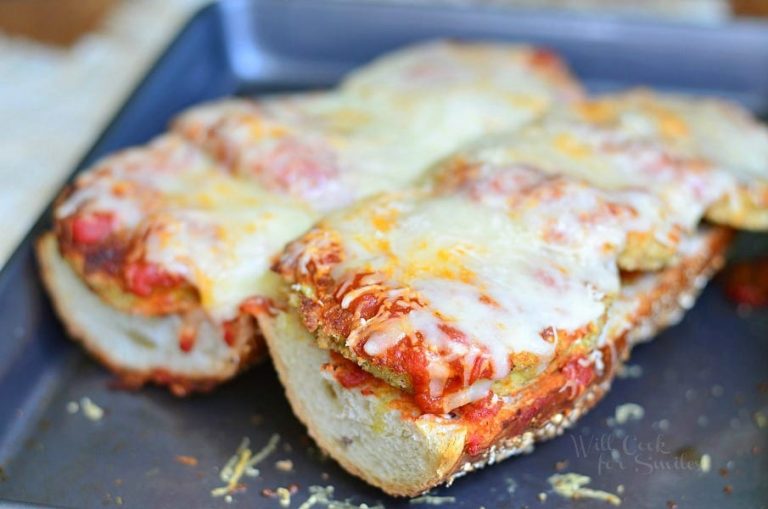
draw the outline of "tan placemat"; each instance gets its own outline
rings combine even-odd
[[[99,30],[84,37],[69,49],[58,48],[0,34],[0,216],[2,223],[0,238],[0,266],[2,265],[48,202],[81,156],[157,55],[192,12],[206,0],[125,0],[120,2]]]

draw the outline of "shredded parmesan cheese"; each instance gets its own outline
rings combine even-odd
[[[254,454],[249,447],[250,443],[250,439],[246,437],[243,438],[234,455],[228,461],[222,469],[220,473],[220,478],[226,485],[212,490],[211,495],[215,497],[229,496],[237,490],[244,475],[250,477],[256,477],[259,472],[254,466],[262,461],[275,450],[279,441],[279,435],[274,434],[265,446],[258,453]]]
[[[385,509],[383,505],[379,503],[374,505],[360,504],[354,504],[349,499],[342,501],[338,501],[333,498],[334,486],[310,486],[309,491],[310,495],[307,500],[300,505],[298,509],[310,509],[314,507],[324,507],[328,509]]]
[[[754,421],[756,425],[759,429],[763,429],[768,427],[768,417],[764,412],[758,411],[753,414]]]
[[[584,487],[591,482],[591,478],[584,475],[573,473],[567,473],[565,474],[556,474],[548,478],[548,480],[555,493],[563,497],[573,499],[591,499],[604,501],[612,505],[617,506],[621,505],[621,500],[616,494]]]
[[[631,420],[641,420],[644,416],[644,408],[638,404],[632,403],[627,403],[618,406],[615,410],[615,422],[620,425],[624,424]]]
[[[286,508],[290,506],[291,500],[291,495],[290,491],[286,488],[282,487],[277,487],[276,492],[280,506]]]
[[[95,422],[101,420],[104,415],[104,411],[101,407],[94,403],[91,399],[87,397],[83,397],[80,402],[80,406],[83,412],[83,415],[90,420]]]

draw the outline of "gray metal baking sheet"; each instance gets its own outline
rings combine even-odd
[[[390,507],[420,507],[405,500],[392,499],[350,476],[319,453],[291,413],[271,366],[266,363],[211,394],[179,400],[156,388],[129,393],[112,387],[112,377],[67,340],[40,286],[31,244],[49,222],[46,212],[0,274],[0,508],[40,506],[153,508],[280,507],[277,499],[264,496],[264,490],[296,485],[290,507],[299,507],[308,499],[311,486],[334,486],[334,499]],[[345,71],[382,52],[415,40],[439,37],[524,41],[545,44],[561,52],[593,91],[641,84],[735,98],[762,115],[768,111],[768,27],[755,21],[708,27],[626,21],[577,15],[546,15],[479,8],[447,8],[282,0],[253,2],[233,1],[207,7],[191,19],[96,142],[77,169],[116,149],[143,142],[161,131],[174,113],[200,101],[231,94],[251,95],[329,86]],[[636,349],[630,362],[633,376],[617,380],[605,400],[562,437],[539,446],[533,455],[516,458],[458,480],[452,487],[434,490],[446,508],[570,508],[608,507],[605,502],[563,499],[551,491],[546,478],[560,470],[590,475],[592,488],[622,493],[623,507],[757,508],[768,506],[768,310],[742,311],[726,299],[716,279],[682,323]],[[245,436],[256,451],[276,433],[281,438],[277,450],[259,465],[260,476],[245,479],[246,489],[226,501],[209,493],[221,484],[217,473]],[[741,235],[734,252],[735,257],[768,255],[766,235]],[[610,424],[617,406],[633,402],[644,408],[643,418],[622,425]],[[104,409],[105,415],[96,422],[69,408],[86,396]],[[707,473],[687,460],[709,455],[712,466]],[[276,461],[291,459],[290,473],[276,467]],[[196,465],[180,460],[178,456],[195,457]]]

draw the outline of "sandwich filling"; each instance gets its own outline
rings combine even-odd
[[[605,191],[566,176],[552,176],[529,167],[509,166],[464,175],[459,188],[440,186],[388,194],[326,217],[304,236],[290,244],[274,268],[293,286],[293,302],[308,329],[315,334],[321,345],[334,349],[392,385],[410,391],[424,411],[442,413],[486,397],[494,384],[512,375],[524,381],[539,374],[559,356],[591,351],[601,332],[610,305],[620,288],[617,259],[625,249],[631,233],[649,227],[639,204],[657,204],[653,195],[639,191]]]
[[[274,268],[293,286],[293,303],[309,331],[315,334],[321,346],[333,349],[391,385],[409,391],[425,412],[442,413],[487,397],[493,385],[510,378],[524,380],[537,375],[563,355],[592,350],[620,286],[619,270],[655,270],[677,262],[681,242],[695,231],[703,216],[719,202],[738,196],[740,184],[737,176],[704,158],[686,156],[654,138],[635,135],[617,127],[597,125],[558,114],[510,134],[497,135],[455,154],[433,169],[417,190],[387,194],[326,217],[304,236],[290,244]]]
[[[268,268],[285,243],[303,232],[324,213],[380,191],[401,187],[426,167],[469,139],[500,129],[513,129],[543,114],[556,101],[580,97],[580,89],[557,57],[530,47],[471,44],[431,43],[400,51],[353,74],[336,91],[267,98],[258,101],[230,100],[201,106],[179,116],[168,133],[144,147],[127,150],[102,160],[82,175],[60,198],[53,215],[60,252],[86,284],[111,306],[126,312],[147,316],[170,315],[199,316],[199,311],[221,326],[223,339],[236,335],[244,314],[268,311],[273,306],[279,279]],[[197,320],[191,318],[179,343],[182,352],[193,348]],[[426,124],[435,135],[422,136]],[[375,87],[381,73],[389,76]]]

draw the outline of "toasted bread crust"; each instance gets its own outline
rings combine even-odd
[[[521,391],[528,394],[503,404],[500,412],[483,423],[483,427],[498,428],[498,432],[477,450],[468,450],[467,444],[472,427],[456,427],[438,416],[434,421],[401,417],[395,423],[399,432],[410,432],[415,454],[429,454],[430,470],[408,472],[406,480],[388,478],[370,465],[355,459],[348,449],[332,438],[334,430],[324,429],[316,412],[318,406],[306,398],[308,389],[301,379],[304,375],[293,364],[297,351],[312,357],[316,370],[328,359],[327,353],[315,346],[310,340],[280,336],[274,317],[264,317],[260,321],[277,370],[293,409],[300,420],[308,427],[310,436],[349,472],[395,496],[415,496],[439,484],[448,483],[468,472],[502,460],[513,455],[531,451],[534,443],[557,436],[597,403],[607,391],[619,368],[634,344],[650,338],[661,329],[678,320],[693,301],[706,282],[723,263],[723,254],[732,235],[729,230],[719,228],[706,232],[702,242],[693,253],[686,254],[679,264],[656,275],[638,276],[652,279],[651,284],[628,296],[627,317],[619,316],[615,323],[608,323],[608,333],[601,349],[603,368],[573,398],[562,392],[563,387],[557,383],[541,385],[538,380]],[[397,389],[389,387],[384,392],[356,398],[362,391],[342,388],[335,391],[360,404],[367,399],[382,400]],[[522,431],[514,419],[532,408],[535,412]],[[454,435],[454,441],[428,444],[431,437],[439,437],[441,433]],[[552,397],[552,403],[535,409],[530,403],[536,399]],[[549,375],[554,380],[563,367],[553,367]],[[389,446],[382,437],[379,449]],[[357,428],[361,429],[366,425],[357,420]],[[536,387],[546,387],[544,394]]]
[[[97,313],[100,307],[110,309],[109,313],[124,315],[124,319],[147,323],[164,319],[132,315],[111,309],[105,302],[97,302],[92,306],[80,301],[81,292],[89,292],[95,299],[97,295],[92,292],[80,281],[80,288],[73,287],[71,281],[74,271],[67,276],[66,271],[71,270],[59,253],[55,236],[50,231],[37,240],[36,249],[42,280],[50,296],[55,310],[70,337],[81,344],[91,356],[114,373],[122,387],[136,389],[146,384],[165,386],[176,396],[185,396],[195,392],[208,392],[266,356],[266,347],[252,317],[246,317],[251,322],[244,325],[242,335],[233,347],[226,362],[213,362],[208,366],[174,366],[173,362],[165,363],[159,358],[143,367],[127,365],[125,358],[119,355],[121,343],[131,343],[127,333],[118,328],[111,331],[108,338],[98,331],[84,317],[83,313],[90,312]],[[178,340],[176,336],[163,338],[175,345]],[[222,338],[212,338],[223,343]]]

